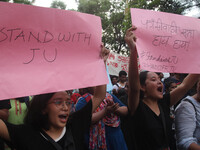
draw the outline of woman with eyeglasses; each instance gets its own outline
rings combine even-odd
[[[13,147],[17,150],[83,150],[87,149],[84,142],[84,137],[85,133],[88,129],[91,123],[91,118],[92,114],[100,104],[105,97],[106,93],[106,85],[99,85],[101,86],[96,86],[92,100],[84,107],[80,110],[74,113],[70,114],[71,104],[71,100],[70,96],[67,92],[63,91],[52,93],[38,95],[34,96],[31,102],[30,107],[25,118],[25,123],[22,125],[15,125],[4,122],[0,119],[0,137],[5,140]],[[102,46],[101,55],[105,63],[107,59],[109,52],[104,46]]]

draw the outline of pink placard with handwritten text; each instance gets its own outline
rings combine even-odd
[[[200,41],[199,43],[200,35],[200,19],[167,13],[160,12],[148,10],[138,9],[133,9],[132,7],[131,12],[132,24],[137,27],[136,33],[137,39],[136,45],[137,46],[141,69],[157,72],[169,72],[174,73],[172,72],[181,73],[200,73],[200,60],[199,62],[200,54]]]
[[[92,15],[80,13],[79,12],[48,8],[37,7],[28,5],[0,2],[0,71],[0,99],[6,99],[39,94],[44,93],[94,86],[104,84],[108,82],[105,67],[103,60],[99,57],[101,41],[101,21],[99,17]]]

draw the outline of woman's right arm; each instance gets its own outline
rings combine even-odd
[[[138,70],[137,53],[136,46],[135,44],[136,38],[133,32],[133,31],[137,29],[133,27],[129,29],[128,29],[126,33],[125,40],[128,45],[130,49],[130,53],[129,68],[128,77],[129,85],[128,102],[128,106],[131,112],[131,114],[132,116],[135,112],[137,108],[139,103],[140,87],[139,77]]]
[[[104,85],[100,85],[95,87],[94,94],[92,100],[92,106],[93,104],[92,108],[92,112],[94,112],[98,107],[104,99],[106,95],[106,84]],[[102,45],[101,46],[101,51],[100,55],[103,60],[104,60],[105,67],[106,69],[106,62],[109,55],[110,51],[107,49]]]
[[[106,107],[105,105],[105,109],[104,107],[101,111],[93,113],[92,116],[92,124],[95,124],[96,123],[108,114],[110,113],[114,113],[119,107],[119,104],[117,103],[109,103],[109,105],[108,103]]]
[[[10,139],[7,127],[5,123],[0,119],[0,137],[5,140],[10,141]]]
[[[172,91],[170,93],[170,105],[172,106],[174,105],[184,97],[184,96],[197,82],[200,76],[199,74],[190,74],[186,76],[186,77],[180,85]]]
[[[105,108],[101,110],[101,111],[93,113],[92,116],[92,124],[94,124],[98,122],[100,120],[105,116],[106,116],[106,109]]]

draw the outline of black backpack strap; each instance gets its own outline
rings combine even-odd
[[[43,136],[57,149],[55,150],[63,150],[63,148],[50,137],[47,133],[42,130],[40,132],[42,135]]]

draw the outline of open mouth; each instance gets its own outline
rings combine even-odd
[[[64,114],[66,115],[59,115],[59,117],[61,121],[62,122],[66,122],[67,120],[68,115]]]
[[[59,118],[63,118],[63,119],[67,117],[67,115],[59,115]]]
[[[162,92],[162,87],[158,87],[157,90],[160,92]]]

